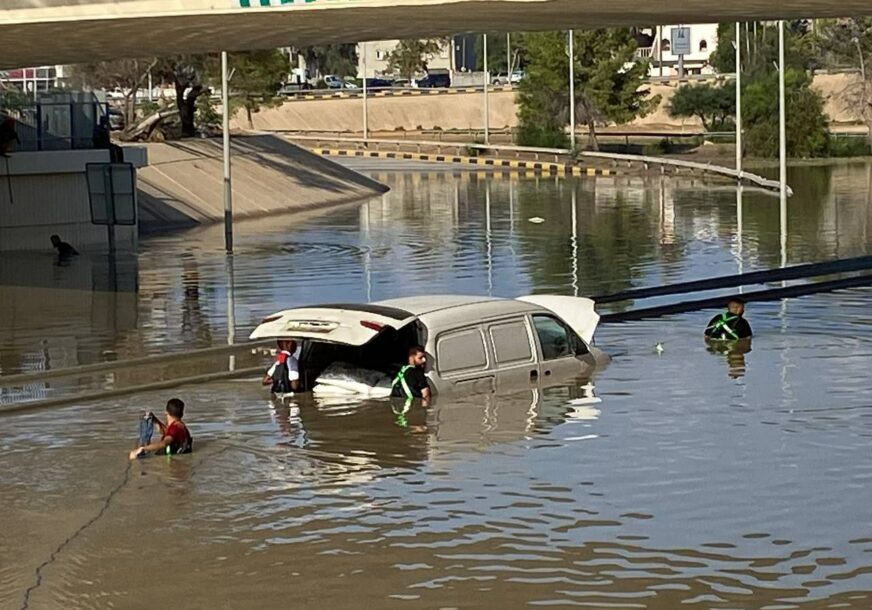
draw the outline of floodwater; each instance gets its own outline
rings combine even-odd
[[[143,392],[45,410],[2,414],[5,405],[129,386],[176,374],[199,374],[261,364],[265,357],[249,353],[158,367],[31,381],[0,389],[0,608],[460,608],[544,606],[602,608],[871,608],[872,604],[872,288],[860,288],[749,307],[755,335],[750,353],[710,353],[700,336],[711,311],[600,327],[596,342],[616,358],[590,385],[535,388],[510,396],[476,396],[396,413],[384,402],[334,403],[299,397],[288,404],[272,405],[254,377]],[[537,291],[586,295],[872,252],[872,164],[793,170],[786,240],[780,239],[778,198],[745,191],[740,220],[735,189],[687,179],[600,178],[582,181],[439,174],[375,174],[394,190],[371,202],[310,215],[239,223],[235,255],[223,256],[221,227],[144,239],[137,258],[121,258],[112,268],[97,254],[58,268],[50,258],[4,256],[0,264],[0,373],[9,375],[209,346],[244,339],[260,318],[282,307],[315,302],[376,300],[403,295],[452,292],[510,296]],[[184,398],[195,443],[194,455],[126,462],[139,415],[146,408],[157,411],[171,394]]]

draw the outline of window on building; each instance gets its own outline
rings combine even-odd
[[[379,60],[384,60],[386,56],[386,55],[385,51],[379,49],[377,50],[376,51],[376,59]]]
[[[669,52],[671,47],[670,42],[668,39],[664,38],[661,42],[661,50],[664,52]]]
[[[699,44],[699,52],[703,52],[707,51],[707,41],[705,40],[701,40]]]

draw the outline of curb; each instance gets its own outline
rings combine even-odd
[[[562,163],[488,158],[444,155],[422,153],[373,151],[354,149],[343,149],[311,148],[310,151],[321,156],[332,157],[352,157],[449,163],[471,165],[481,168],[489,168],[512,172],[532,172],[538,174],[581,176],[613,176],[618,174],[615,170],[579,166],[571,163]]]

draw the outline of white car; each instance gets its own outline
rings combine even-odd
[[[435,393],[487,393],[523,387],[558,384],[583,377],[588,379],[597,368],[609,362],[609,357],[592,343],[599,317],[591,300],[586,298],[550,295],[536,295],[511,299],[455,295],[437,295],[402,298],[367,304],[330,304],[284,310],[264,319],[250,335],[250,339],[293,338],[302,344],[299,360],[304,391],[329,386],[364,389],[366,395],[384,395],[398,369],[406,363],[409,347],[423,345],[427,354],[427,377]],[[357,370],[356,383],[346,383],[352,370]],[[379,388],[382,392],[370,392],[365,389]]]

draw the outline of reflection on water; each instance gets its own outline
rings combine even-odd
[[[184,399],[197,450],[190,456],[135,461],[128,475],[126,458],[143,408],[159,411],[171,392],[153,392],[48,412],[2,416],[0,445],[0,607],[17,608],[41,565],[77,530],[90,522],[42,569],[30,608],[177,606],[181,590],[194,607],[512,607],[547,605],[601,608],[872,608],[872,515],[869,511],[872,332],[870,289],[854,289],[781,303],[750,304],[747,315],[755,330],[753,346],[708,347],[701,336],[710,311],[602,327],[597,342],[617,357],[592,386],[540,388],[505,396],[476,396],[397,413],[388,402],[319,401],[304,395],[272,403],[254,378],[192,385],[171,391]],[[4,374],[224,343],[231,332],[243,337],[264,314],[289,305],[445,292],[510,295],[533,291],[588,294],[777,266],[780,262],[778,199],[745,190],[738,208],[735,190],[683,179],[507,180],[470,175],[384,175],[394,190],[374,201],[317,215],[240,223],[232,260],[221,252],[221,227],[144,241],[134,274],[139,290],[104,291],[102,262],[83,256],[64,269],[38,259],[0,266],[0,365]],[[870,253],[872,171],[868,165],[825,170],[805,168],[793,175],[787,251],[790,264]],[[105,377],[2,390],[30,398],[117,382]]]

